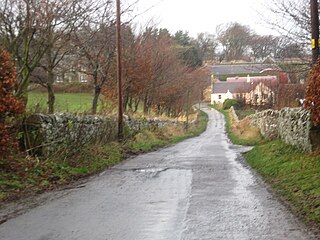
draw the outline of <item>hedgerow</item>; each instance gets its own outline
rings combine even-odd
[[[306,108],[310,110],[311,112],[311,119],[315,127],[320,125],[320,61],[318,61],[313,68],[310,73],[308,77],[304,104]]]
[[[14,135],[10,130],[10,121],[19,114],[23,113],[25,109],[25,105],[14,96],[14,88],[16,84],[16,72],[13,64],[9,55],[6,51],[0,49],[0,160],[4,157],[8,157],[13,149],[17,147],[17,142]]]

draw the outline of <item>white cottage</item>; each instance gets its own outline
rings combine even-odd
[[[218,103],[223,103],[226,99],[247,98],[247,95],[250,91],[252,87],[250,83],[244,82],[217,82],[213,84],[211,98],[211,104]]]

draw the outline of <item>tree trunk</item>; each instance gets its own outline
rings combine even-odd
[[[138,110],[140,102],[140,99],[139,99],[135,101],[134,104],[134,112],[135,114]]]
[[[161,114],[161,107],[159,103],[157,106],[157,113],[156,113],[159,117]]]
[[[169,106],[166,110],[166,115],[169,117],[171,117],[171,108]]]
[[[124,112],[127,112],[128,102],[129,104],[129,98],[128,94],[125,94],[123,104],[123,108]]]
[[[20,76],[19,83],[17,86],[17,90],[15,94],[15,96],[24,102],[26,106],[28,99],[27,91],[30,81],[30,72],[27,66],[25,66],[21,72]]]
[[[54,94],[53,85],[48,83],[47,87],[48,91],[48,112],[49,114],[53,114],[54,112],[55,96]]]
[[[98,101],[101,90],[101,87],[99,86],[95,86],[94,96],[92,104],[92,114],[96,114],[97,112]]]
[[[54,80],[54,76],[53,71],[51,68],[48,72],[48,80],[47,84],[48,98],[48,103],[47,101],[48,107],[48,113],[53,115],[54,111],[55,98],[53,86]]]
[[[148,104],[148,94],[145,94],[144,99],[144,105],[143,110],[144,114],[148,114],[148,107],[149,109]]]
[[[133,99],[134,98],[130,97],[128,103],[128,107],[131,112],[133,112]]]

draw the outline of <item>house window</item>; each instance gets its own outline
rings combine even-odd
[[[58,75],[56,78],[56,82],[58,83],[62,83],[63,81],[63,77]]]
[[[85,76],[84,75],[80,75],[80,82],[85,83],[87,82],[87,80]]]
[[[222,99],[222,96],[220,95],[218,95],[218,99]]]
[[[263,99],[267,99],[268,98],[268,94],[263,94],[262,97]]]

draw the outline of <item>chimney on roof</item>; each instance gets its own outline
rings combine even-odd
[[[251,81],[249,74],[247,76],[247,83],[250,83]]]

